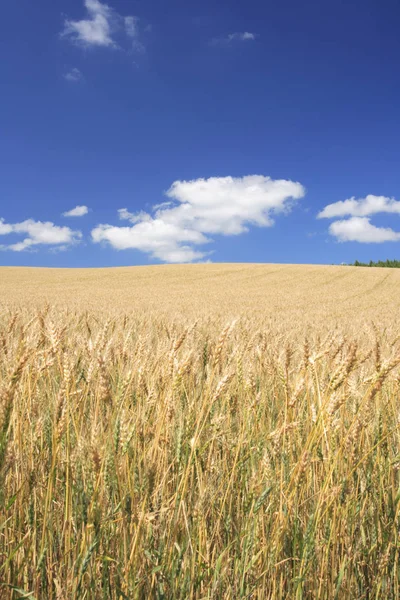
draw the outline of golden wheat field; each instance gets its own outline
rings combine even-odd
[[[0,268],[0,599],[91,600],[382,599],[400,599],[400,271],[395,269],[284,265],[208,264],[89,270]]]

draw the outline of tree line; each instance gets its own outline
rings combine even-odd
[[[374,267],[396,268],[400,268],[400,260],[392,259],[394,260],[379,261],[375,262],[371,260],[367,263],[361,262],[357,260],[351,265],[350,266]]]

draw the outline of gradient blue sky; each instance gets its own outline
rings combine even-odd
[[[107,0],[47,0],[3,2],[0,23],[0,220],[0,265],[75,266],[132,265],[174,261],[333,263],[400,257],[399,99],[400,95],[400,6],[394,1],[241,1]],[[176,182],[173,204],[154,211],[153,206],[171,199],[164,194]],[[61,215],[77,206],[88,206],[88,213],[76,218]],[[327,218],[316,218],[326,206],[355,197],[355,201],[326,210]],[[289,196],[300,189],[296,182],[304,186],[305,195],[293,201]],[[130,214],[116,212],[125,207]]]

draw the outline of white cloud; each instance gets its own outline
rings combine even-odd
[[[132,213],[130,212],[125,208],[117,210],[120,220],[128,220],[132,223],[147,221],[151,220],[151,216],[147,213],[143,211],[141,211],[137,213]]]
[[[226,177],[192,180],[194,181],[175,181],[166,194],[171,201],[153,206],[153,215],[145,212],[131,213],[125,208],[118,211],[120,219],[129,220],[133,226],[118,227],[107,225],[100,225],[92,231],[92,238],[94,242],[106,241],[118,249],[134,248],[148,253],[154,257],[167,262],[189,262],[202,259],[209,253],[194,249],[193,246],[203,245],[212,241],[208,235],[237,235],[247,232],[250,225],[268,227],[274,225],[273,215],[288,212],[294,202],[305,195],[305,190],[301,184],[286,180],[276,180],[260,175],[254,175],[241,178]]]
[[[228,35],[228,39],[230,41],[236,41],[234,40],[243,41],[251,41],[256,39],[256,34],[249,32],[244,32],[242,33],[239,32]]]
[[[377,227],[370,222],[370,216],[380,213],[400,214],[400,202],[392,198],[383,196],[367,195],[366,197],[357,199],[353,197],[344,201],[340,201],[327,205],[317,216],[318,219],[324,218],[351,217],[347,219],[342,219],[335,221],[330,225],[329,230],[330,234],[335,237],[341,242],[352,241],[363,243],[381,243],[389,241],[396,241],[400,240],[400,233],[396,232],[390,228],[381,227]]]
[[[70,210],[63,213],[62,214],[63,217],[80,217],[86,215],[89,211],[88,207],[84,205],[77,205],[76,207]]]
[[[114,36],[120,31],[124,31],[127,36],[131,38],[136,38],[138,34],[138,19],[130,15],[124,17],[108,5],[97,0],[84,0],[84,4],[88,14],[88,18],[77,21],[66,19],[64,25],[64,29],[60,36],[69,38],[72,42],[86,47],[95,46],[114,48],[119,47]]]
[[[305,190],[301,184],[286,180],[276,180],[260,175],[253,175],[240,178],[226,177],[192,180],[194,181],[176,181],[166,193],[168,197],[178,202],[177,204],[157,211],[157,216],[170,223],[183,224],[204,233],[228,235],[236,235],[247,231],[247,225],[270,226],[274,223],[272,214],[289,211],[294,200],[304,197]]]
[[[244,31],[246,32],[237,32],[229,34],[226,36],[214,38],[211,42],[212,45],[228,45],[232,43],[237,42],[253,41],[257,38],[257,34],[250,32]]]
[[[117,227],[109,225],[100,225],[92,231],[92,238],[94,242],[106,241],[118,250],[135,249],[148,253],[153,257],[168,262],[190,262],[201,258],[206,254],[194,250],[186,244],[205,244],[207,240],[202,234],[194,231],[182,229],[173,225],[166,223],[159,219],[154,219],[138,223],[131,227]]]
[[[94,45],[103,46],[114,46],[115,44],[111,36],[112,30],[111,22],[112,12],[109,6],[100,2],[99,0],[85,0],[84,4],[87,10],[89,18],[85,20],[76,21],[66,20],[64,26],[63,36],[69,37],[73,41],[88,46]]]
[[[358,217],[363,217],[379,213],[395,213],[400,214],[400,201],[397,201],[393,198],[382,196],[368,195],[364,198],[356,199],[353,197],[344,201],[340,201],[328,205],[318,214],[317,218],[330,218],[347,216]]]
[[[72,68],[70,71],[64,74],[64,78],[68,81],[73,83],[77,83],[83,79],[83,76],[81,72],[78,68]]]
[[[381,243],[391,241],[400,241],[400,232],[394,232],[391,228],[377,227],[370,223],[370,219],[366,217],[352,217],[348,219],[335,221],[330,225],[329,230],[330,234],[336,237],[341,242],[346,242],[350,241],[364,243]]]
[[[4,235],[8,234],[12,232],[12,225],[5,223],[3,218],[0,218],[0,235]]]
[[[9,224],[4,222],[4,219],[0,219],[0,235],[15,234],[26,234],[27,236],[21,241],[13,244],[0,246],[2,249],[6,249],[14,251],[20,251],[25,250],[37,245],[60,246],[67,246],[77,242],[82,236],[81,232],[72,230],[68,227],[60,227],[51,222],[47,222],[35,221],[31,219],[26,220],[20,223]]]
[[[138,33],[138,18],[133,16],[128,16],[124,18],[124,22],[126,34],[130,37],[133,38],[137,37]]]

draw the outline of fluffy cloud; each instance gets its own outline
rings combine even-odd
[[[125,208],[118,211],[120,219],[131,221],[131,226],[119,227],[106,224],[100,225],[92,231],[93,242],[107,242],[117,249],[134,248],[148,253],[153,257],[168,262],[190,262],[204,258],[209,253],[194,248],[212,242],[210,235],[237,235],[247,232],[250,225],[265,227],[272,226],[274,222],[273,215],[289,212],[294,202],[304,196],[305,190],[301,184],[286,180],[276,180],[260,175],[254,175],[241,178],[226,177],[203,179],[188,181],[175,181],[166,194],[170,201],[155,205],[151,214],[146,212],[132,213]]]
[[[5,235],[13,232],[13,226],[4,222],[4,219],[0,218],[0,235]]]
[[[289,211],[294,200],[301,198],[305,192],[304,188],[300,184],[285,180],[276,180],[260,175],[254,175],[241,178],[226,177],[218,178],[201,179],[190,181],[176,181],[165,194],[176,203],[157,210],[157,216],[167,222],[186,226],[202,232],[211,234],[234,235],[246,232],[249,225],[256,225],[266,227],[274,224],[272,215]]]
[[[0,219],[0,235],[15,234],[25,234],[26,236],[22,241],[8,245],[2,245],[0,248],[15,251],[19,251],[26,250],[37,245],[44,245],[57,247],[70,245],[77,242],[82,236],[81,232],[72,230],[68,227],[60,227],[51,222],[47,222],[35,221],[31,219],[26,220],[20,223],[10,224],[4,222],[4,219]]]
[[[132,16],[123,17],[108,5],[97,0],[84,0],[84,4],[89,18],[77,21],[66,19],[61,36],[69,39],[73,42],[86,47],[94,46],[111,47],[118,47],[113,35],[122,30],[131,38],[137,37],[137,18]]]
[[[342,219],[335,221],[330,225],[329,230],[330,234],[335,237],[341,242],[352,241],[363,243],[380,243],[400,240],[400,233],[396,232],[390,228],[381,227],[377,227],[371,223],[369,217],[375,214],[382,213],[400,214],[400,202],[392,198],[383,196],[367,195],[366,197],[358,199],[352,198],[327,205],[317,216],[318,219],[324,218],[351,217],[347,219]]]
[[[214,38],[211,42],[212,45],[228,45],[235,42],[240,42],[253,41],[257,38],[257,34],[245,31],[247,32],[237,32],[226,35],[228,36]]]
[[[63,213],[62,212],[62,216],[67,217],[80,217],[86,215],[89,211],[88,207],[84,205],[77,205],[76,207],[70,210]]]
[[[72,68],[70,71],[65,74],[64,75],[64,79],[72,83],[77,83],[83,79],[83,76],[81,72],[78,68]]]
[[[383,196],[368,195],[364,198],[356,199],[353,197],[344,201],[340,201],[328,205],[318,214],[318,218],[329,218],[349,216],[356,217],[363,217],[379,213],[395,213],[400,214],[400,202],[394,199]]]
[[[393,231],[391,228],[377,227],[370,223],[370,219],[366,217],[352,217],[348,219],[335,221],[330,225],[329,230],[330,234],[336,237],[341,242],[345,242],[350,241],[364,243],[381,243],[391,241],[400,241],[400,233]]]
[[[201,233],[171,225],[157,218],[140,222],[131,227],[119,227],[108,225],[100,225],[92,231],[92,238],[94,242],[106,241],[118,250],[135,249],[148,253],[153,257],[168,262],[191,262],[203,257],[204,253],[196,251],[188,244],[203,244],[208,241]]]
[[[63,36],[68,37],[73,41],[88,46],[94,45],[103,46],[113,46],[114,42],[111,36],[112,24],[112,11],[108,5],[102,3],[98,0],[85,0],[84,3],[88,13],[88,19],[77,21],[65,20],[64,27]]]

